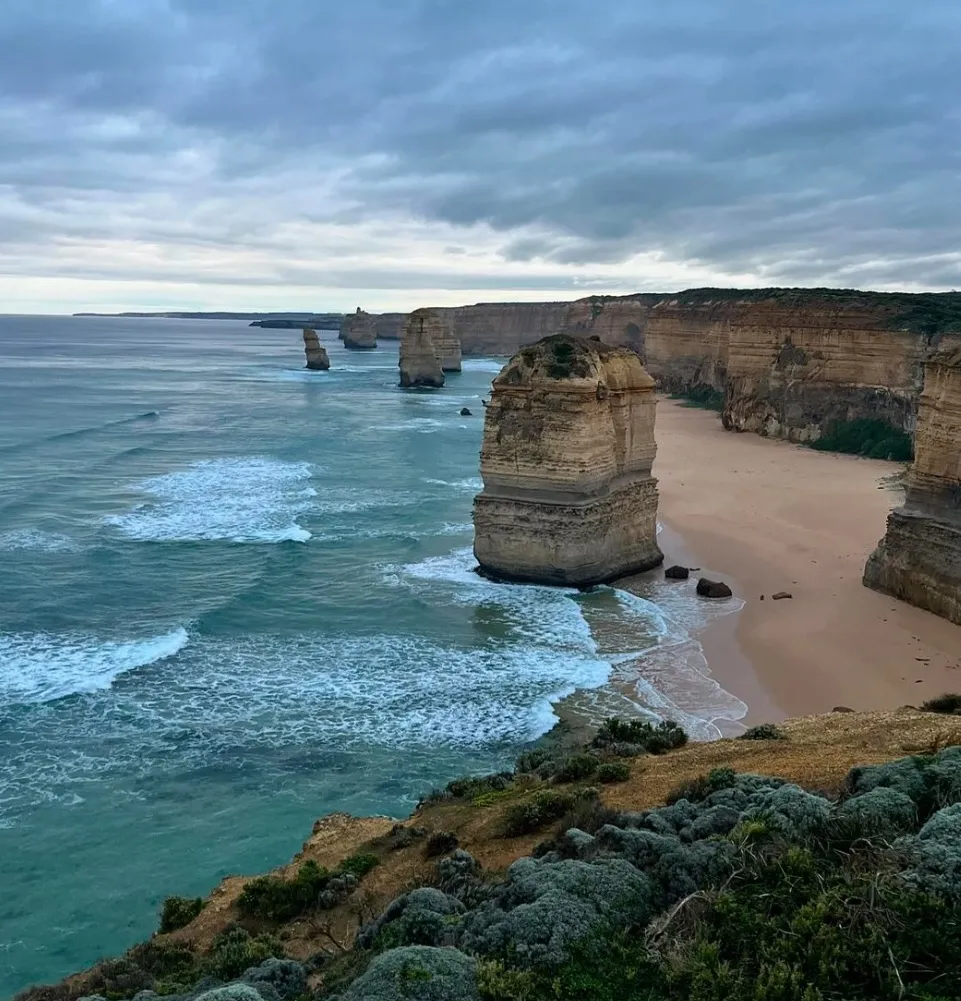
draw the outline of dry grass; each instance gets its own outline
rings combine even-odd
[[[720,767],[781,777],[816,791],[836,791],[852,766],[888,761],[911,754],[930,753],[961,742],[961,729],[955,719],[906,707],[892,712],[838,713],[794,719],[782,724],[787,740],[757,742],[734,740],[692,744],[664,755],[633,759],[628,781],[603,788],[601,801],[610,808],[635,811],[661,805],[672,788]],[[301,852],[276,874],[292,873],[300,863],[310,858],[333,870],[344,857],[359,852],[374,852],[382,862],[363,879],[362,890],[325,915],[323,925],[299,918],[280,931],[290,957],[302,960],[322,950],[350,943],[359,924],[369,920],[399,893],[435,880],[436,860],[424,859],[423,838],[400,850],[389,850],[384,839],[396,822],[389,818],[354,818],[340,813],[319,820]],[[451,831],[486,870],[499,873],[546,836],[546,831],[513,839],[502,837],[503,810],[530,790],[522,788],[485,806],[457,800],[425,805],[409,822],[429,832]],[[205,951],[219,932],[240,918],[235,903],[248,877],[234,876],[226,878],[209,897],[208,905],[190,925],[157,940],[180,941]],[[69,980],[70,989],[83,986],[83,974]]]

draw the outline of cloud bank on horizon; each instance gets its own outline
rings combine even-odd
[[[485,299],[545,299],[702,285],[822,285],[918,289],[961,288],[961,217],[957,53],[961,35],[961,6],[951,0],[812,0],[788,5],[762,0],[483,0],[83,0],[4,0],[0,44],[0,311],[95,308],[397,308]]]

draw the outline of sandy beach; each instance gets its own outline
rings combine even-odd
[[[662,398],[658,406],[656,432],[658,451],[654,471],[659,481],[662,539],[666,562],[702,567],[726,580],[746,604],[740,613],[717,620],[700,635],[712,676],[751,707],[746,722],[827,711],[839,705],[865,711],[914,704],[941,693],[961,689],[961,627],[862,586],[863,563],[883,535],[888,511],[902,501],[899,490],[884,483],[904,468],[898,464],[819,452],[786,442],[724,431],[716,414]],[[782,590],[792,593],[792,600],[772,601],[771,595]]]

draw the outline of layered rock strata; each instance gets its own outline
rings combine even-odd
[[[399,360],[400,377],[399,384],[402,388],[438,388],[444,386],[445,378],[438,347],[434,340],[434,335],[442,334],[446,325],[433,309],[419,309],[410,314],[406,319],[400,347]]]
[[[346,348],[356,350],[369,350],[377,348],[377,339],[375,323],[373,317],[358,307],[355,313],[346,316],[341,327],[341,338]]]
[[[474,500],[475,554],[482,573],[495,579],[573,586],[589,586],[659,565],[663,558],[656,541],[657,486],[651,472],[654,455],[655,384],[633,351],[570,335],[554,335],[518,352],[495,379],[486,412],[481,458],[483,490]]]
[[[955,347],[937,354],[925,365],[925,380],[919,408],[914,462],[907,475],[905,504],[890,513],[885,537],[865,564],[864,585],[891,594],[961,625],[961,348]]]
[[[312,370],[328,370],[330,366],[329,358],[325,348],[320,343],[317,332],[310,328],[303,328],[303,337],[306,359],[306,368]]]
[[[423,322],[427,329],[443,372],[458,372],[462,370],[461,344],[454,331],[453,319],[450,311],[442,308],[427,308],[415,311],[419,317],[418,322]]]

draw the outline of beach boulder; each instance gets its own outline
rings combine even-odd
[[[688,568],[677,565],[669,567],[665,571],[665,578],[675,580],[685,580],[689,578],[690,572]]]
[[[710,598],[724,598],[731,597],[733,593],[731,589],[726,583],[718,581],[713,581],[706,578],[700,578],[697,585],[696,591],[698,595]]]

